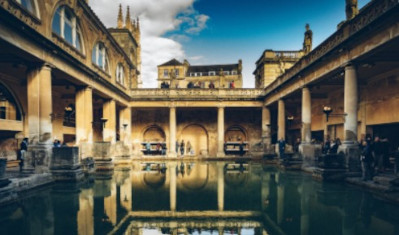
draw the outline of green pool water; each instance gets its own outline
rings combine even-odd
[[[79,184],[58,184],[28,192],[17,202],[0,208],[0,234],[131,234],[135,235],[170,234],[357,234],[399,234],[399,207],[383,201],[369,193],[342,183],[322,183],[313,180],[310,175],[299,172],[289,172],[281,171],[273,167],[254,163],[214,162],[135,162],[130,166],[116,167],[114,171],[93,175],[89,181]]]

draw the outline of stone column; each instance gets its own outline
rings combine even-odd
[[[355,65],[349,64],[345,67],[344,101],[344,113],[346,114],[345,118],[344,127],[344,139],[343,144],[339,147],[338,152],[344,153],[346,157],[346,167],[351,171],[360,171],[359,150],[357,142],[358,118],[358,98],[357,75]]]
[[[51,68],[49,64],[44,64],[43,66],[31,69],[27,75],[27,90],[28,112],[29,142],[30,142],[24,163],[24,173],[31,173],[34,171],[38,173],[48,172],[50,159],[52,155],[52,103]]]
[[[176,211],[176,184],[176,163],[171,163],[169,166],[170,184],[170,210],[172,211]]]
[[[271,129],[270,131],[271,124],[270,115],[270,111],[268,107],[262,107],[262,138],[264,146],[264,150],[267,154],[268,153],[271,151]]]
[[[217,157],[223,157],[225,156],[224,149],[224,107],[218,107],[218,119],[217,126],[218,136],[217,134],[218,142],[217,140],[218,148]]]
[[[76,99],[76,115],[75,113],[76,121],[76,145],[78,145],[80,149],[80,157],[81,159],[91,155],[91,149],[93,141],[93,108],[92,91],[92,87],[86,87],[77,91],[75,99]]]
[[[224,209],[224,163],[218,163],[217,168],[217,174],[218,178],[217,182],[218,188],[217,192],[218,204],[218,209],[219,211],[223,211]]]
[[[278,103],[278,137],[279,141],[282,137],[285,141],[285,122],[286,124],[285,115],[285,103],[283,100],[279,100]]]
[[[112,99],[107,101],[103,104],[103,118],[107,119],[107,121],[103,130],[103,141],[114,143],[116,142],[116,104],[115,100]]]
[[[76,96],[76,134],[76,143],[77,145],[83,142],[89,143],[93,143],[93,130],[92,126],[93,118],[93,110],[92,91],[92,87],[86,87],[77,91]]]
[[[126,147],[128,148],[128,152],[125,154],[129,154],[130,153],[132,148],[131,133],[131,108],[129,107],[125,107],[120,110],[120,116],[119,114],[120,120],[120,132],[121,140]]]
[[[302,120],[301,139],[302,143],[307,143],[307,144],[311,143],[311,96],[309,88],[305,87],[303,88],[302,89]]]
[[[52,141],[51,137],[52,133],[52,97],[51,74],[51,68],[47,63],[39,68],[32,69],[28,74],[27,79],[28,80],[27,87],[28,99],[29,134],[29,138],[31,143],[35,143],[39,142],[43,143],[47,142],[51,143]]]
[[[175,144],[176,146],[176,108],[173,106],[171,106],[170,109],[169,128],[169,157],[175,157],[177,156],[176,149]]]
[[[308,87],[304,87],[302,90],[302,118],[301,139],[301,143],[299,147],[299,151],[301,154],[306,165],[311,165],[311,166],[315,165],[316,160],[321,150],[321,146],[317,145],[311,144],[311,96],[310,91]]]
[[[353,144],[357,142],[357,138],[358,120],[357,116],[358,108],[358,97],[357,78],[356,69],[353,65],[349,65],[345,67],[345,76],[344,99],[344,112],[347,116],[345,117],[344,130],[344,142]]]

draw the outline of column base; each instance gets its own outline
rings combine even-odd
[[[177,153],[173,152],[169,152],[167,155],[167,158],[177,158]]]
[[[338,154],[340,154],[344,155],[345,162],[345,166],[349,172],[357,172],[361,171],[360,162],[360,151],[358,143],[354,142],[344,142],[338,149]]]
[[[299,146],[299,153],[301,154],[303,161],[304,164],[308,166],[316,166],[317,164],[318,158],[321,154],[321,152],[322,146],[308,143],[301,143]]]
[[[50,169],[54,179],[57,181],[71,181],[75,182],[83,179],[84,175],[79,162],[79,147],[59,147],[57,148],[53,148],[53,157],[51,162]]]
[[[53,144],[48,142],[44,143],[39,143],[34,144],[28,147],[28,150],[25,155],[23,170],[23,173],[27,174],[31,174],[35,173],[39,174],[44,173],[49,173],[50,160],[52,157]]]
[[[95,165],[96,171],[112,171],[114,167],[111,148],[112,147],[111,142],[95,142],[93,145],[93,158],[95,162]]]
[[[216,155],[217,158],[222,158],[226,156],[224,152],[218,152]]]

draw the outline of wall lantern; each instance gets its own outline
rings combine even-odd
[[[101,122],[104,129],[105,127],[105,125],[108,120],[109,119],[103,118],[101,118]]]
[[[125,131],[126,131],[126,129],[128,125],[128,124],[125,123],[122,125]]]
[[[330,114],[334,111],[333,110],[330,106],[324,106],[323,109],[324,114],[325,112],[327,123],[329,119],[329,116],[344,116],[348,115],[346,113],[342,114]]]

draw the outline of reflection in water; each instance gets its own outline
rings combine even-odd
[[[80,185],[68,184],[59,184],[31,193],[16,203],[0,208],[0,234],[173,234],[395,234],[399,233],[399,208],[376,199],[371,194],[349,187],[336,184],[315,182],[308,175],[290,172],[282,172],[270,167],[254,164],[215,162],[172,162],[146,163],[136,162],[129,168],[116,168],[112,175],[96,175],[93,182]]]

